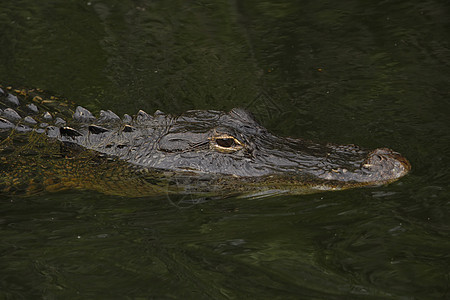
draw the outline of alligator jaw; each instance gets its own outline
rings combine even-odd
[[[378,186],[396,181],[407,174],[411,170],[411,166],[408,160],[398,153],[386,148],[379,148],[369,152],[363,151],[367,154],[364,159],[359,159],[359,155],[355,154],[354,160],[360,161],[357,167],[353,171],[338,167],[329,171],[311,172],[290,172],[259,176],[240,176],[230,175],[212,176],[205,181],[204,175],[196,172],[183,172],[183,174],[175,172],[174,175],[178,182],[184,182],[177,191],[177,193],[200,194],[214,193],[220,191],[228,193],[231,195],[239,195],[240,198],[261,198],[278,195],[291,195],[308,194],[329,191],[336,191],[365,186],[369,187]],[[203,190],[200,184],[191,184],[194,182],[202,182],[204,185]],[[186,186],[190,186],[191,189],[182,191]],[[337,146],[347,148],[351,148],[354,146]]]
[[[347,165],[339,165],[336,160],[328,159],[329,164],[326,169],[322,158],[317,157],[313,158],[319,162],[320,167],[310,169],[314,171],[305,172],[304,169],[296,173],[277,174],[255,178],[247,178],[247,188],[250,188],[245,193],[244,197],[258,198],[272,195],[291,194],[307,194],[326,191],[335,191],[348,189],[358,187],[373,187],[391,183],[408,174],[411,169],[411,165],[407,159],[400,154],[388,148],[378,148],[372,151],[359,150],[355,152],[353,146],[330,146],[335,149],[339,149],[339,155],[347,155],[346,159],[352,162],[356,166],[352,169]],[[366,155],[361,157],[361,153],[366,153]],[[240,181],[246,181],[244,177]]]
[[[408,160],[404,157],[390,149],[386,148],[379,148],[370,152],[367,156],[361,163],[359,167],[352,171],[349,171],[344,168],[335,168],[327,172],[321,174],[317,177],[327,180],[342,182],[346,185],[354,186],[379,185],[389,183],[397,180],[407,174],[411,170],[411,166]]]
[[[411,165],[409,161],[399,153],[387,148],[377,148],[369,153],[358,168],[351,172],[344,169],[334,169],[320,176],[322,178],[326,180],[322,183],[314,186],[311,188],[323,191],[341,190],[366,186],[371,187],[378,186],[391,183],[399,179],[409,173],[411,169]]]

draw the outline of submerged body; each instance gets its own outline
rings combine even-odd
[[[410,164],[402,155],[386,148],[366,150],[353,145],[322,144],[304,140],[279,137],[271,134],[242,109],[234,109],[229,112],[192,110],[177,116],[170,115],[157,111],[153,116],[141,111],[132,117],[125,115],[122,119],[110,111],[101,111],[98,118],[82,107],[72,108],[69,103],[58,101],[38,90],[14,90],[10,88],[0,88],[0,189],[3,193],[28,194],[44,191],[55,191],[73,188],[90,189],[109,194],[132,196],[156,195],[166,193],[212,195],[254,194],[277,193],[302,194],[384,184],[395,181],[409,172]]]

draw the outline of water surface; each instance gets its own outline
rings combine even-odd
[[[314,195],[249,199],[228,198],[206,202],[188,197],[162,197],[132,199],[108,196],[88,191],[71,191],[25,198],[5,197],[0,199],[0,299],[32,298],[107,299],[113,298],[204,299],[442,299],[450,298],[450,223],[449,219],[450,145],[449,6],[446,1],[380,1],[376,3],[352,0],[336,3],[321,0],[311,1],[76,1],[58,0],[45,2],[23,1],[4,1],[0,13],[0,84],[18,87],[38,87],[68,98],[94,111],[110,109],[118,113],[135,113],[138,109],[176,113],[191,109],[228,110],[236,106],[248,108],[264,126],[276,134],[344,144],[353,143],[366,147],[390,147],[404,154],[413,164],[412,174],[388,186]]]

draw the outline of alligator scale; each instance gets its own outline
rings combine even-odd
[[[270,133],[242,109],[234,109],[227,113],[213,110],[192,110],[176,116],[157,111],[152,116],[140,110],[134,117],[127,115],[121,118],[111,111],[100,111],[98,118],[84,108],[72,106],[66,101],[60,101],[39,90],[15,90],[11,88],[0,88],[0,192],[4,194],[21,194],[28,195],[46,191],[58,191],[68,189],[87,189],[109,194],[135,197],[168,193],[213,196],[230,195],[301,194],[391,183],[410,171],[410,164],[402,155],[386,148],[366,150],[353,145],[322,144],[300,139],[278,137]]]

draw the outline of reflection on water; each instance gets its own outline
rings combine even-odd
[[[85,192],[71,192],[28,198],[0,198],[0,296],[6,298],[113,298],[119,295],[128,297],[218,299],[234,298],[325,299],[444,299],[449,297],[450,261],[449,184],[449,90],[448,7],[441,1],[387,1],[369,4],[354,0],[337,3],[326,1],[110,1],[54,1],[43,4],[24,0],[3,2],[0,15],[0,83],[18,86],[39,87],[61,94],[93,110],[110,109],[120,113],[159,109],[175,113],[194,108],[227,110],[237,106],[246,107],[269,129],[278,134],[339,143],[354,143],[371,148],[387,146],[405,154],[413,165],[412,174],[391,186],[297,197],[271,197],[253,200],[232,198],[209,201],[179,197],[135,199],[120,198]]]

